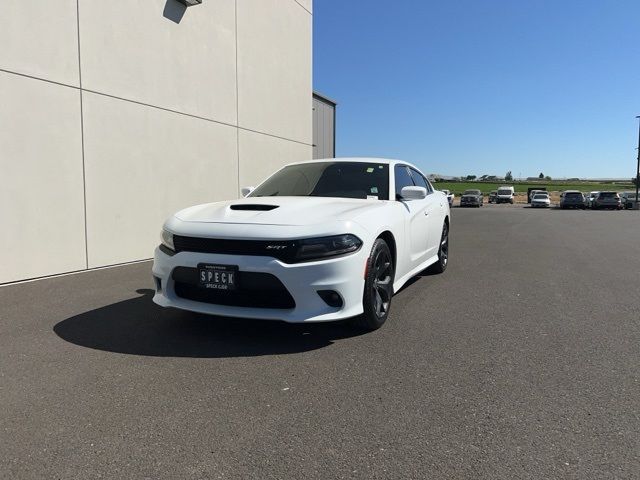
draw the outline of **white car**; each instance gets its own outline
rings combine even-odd
[[[513,186],[501,186],[497,189],[497,193],[495,201],[497,203],[509,203],[514,204],[514,198],[515,190]]]
[[[152,269],[156,290],[153,300],[158,305],[207,314],[236,317],[281,320],[294,323],[332,321],[351,318],[361,327],[371,330],[378,328],[386,321],[393,295],[412,277],[428,267],[438,273],[444,272],[448,264],[450,211],[446,196],[434,188],[414,165],[395,160],[364,158],[309,161],[285,166],[253,190],[250,186],[242,190],[245,198],[193,206],[177,213],[165,222]]]
[[[542,207],[550,207],[551,201],[550,203],[550,198],[548,193],[537,193],[532,197],[531,202],[531,207],[535,208]]]
[[[442,189],[444,190],[441,190],[446,196],[450,207],[453,206],[454,201],[455,197],[455,194],[451,192],[447,189]]]

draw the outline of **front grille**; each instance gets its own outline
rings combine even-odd
[[[254,308],[293,309],[296,305],[294,299],[278,278],[271,274],[259,272],[246,272],[240,271],[237,275],[239,287],[234,291],[222,291],[198,287],[198,268],[182,267],[177,267],[173,270],[174,290],[176,295],[181,298],[210,304]]]
[[[191,237],[174,235],[173,240],[176,253],[185,251],[190,252],[222,254],[235,255],[264,256],[273,257],[288,263],[292,263],[292,257],[295,253],[296,242],[291,240],[277,241],[245,240],[237,240]]]

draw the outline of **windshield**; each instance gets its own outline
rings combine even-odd
[[[548,194],[536,194],[535,196],[534,194],[534,199],[548,199]]]
[[[499,189],[497,193],[499,195],[511,195],[512,193],[510,189]]]
[[[480,190],[465,190],[464,193],[464,195],[479,195],[481,194]]]
[[[578,198],[582,199],[583,197],[582,193],[576,192],[569,192],[565,194],[565,197],[568,198],[576,199]]]
[[[599,198],[617,198],[618,196],[619,195],[615,192],[602,192],[599,194]]]
[[[389,200],[389,169],[387,164],[359,162],[310,162],[303,164],[290,165],[275,173],[249,195],[251,197],[274,196],[308,196],[350,198],[365,199],[373,197],[380,200]]]

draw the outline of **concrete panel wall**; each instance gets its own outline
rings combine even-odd
[[[20,73],[75,86],[79,85],[77,18],[76,0],[28,0],[3,0],[0,7],[0,69]]]
[[[188,8],[173,0],[145,0],[109,1],[79,0],[82,78],[82,88],[231,124],[236,124],[236,93],[235,0],[206,1],[196,7]]]
[[[125,2],[86,0],[5,0],[0,17],[0,75],[0,209],[7,233],[0,237],[0,283],[151,258],[163,221],[173,212],[193,204],[238,197],[241,184],[255,184],[286,163],[312,158],[311,0],[209,0],[188,9],[175,0],[129,0]]]
[[[87,200],[87,228],[89,268],[149,258],[159,241],[160,229],[165,219],[175,211],[190,205],[238,197],[237,149],[236,128],[103,96],[84,92],[84,129]]]
[[[312,140],[311,120],[312,84],[312,54],[311,49],[312,19],[310,14],[295,1],[271,0],[240,0],[238,6],[238,120],[241,127],[287,138],[310,144]]]
[[[240,130],[240,186],[255,186],[281,167],[286,164],[310,159],[312,154],[312,146],[244,130]]]
[[[0,241],[0,283],[86,268],[85,256],[84,213],[80,113],[80,92],[73,88],[0,72],[0,215],[3,225]]]

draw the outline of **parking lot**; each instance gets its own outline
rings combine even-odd
[[[640,467],[640,214],[632,212],[538,210],[517,206],[485,208],[452,210],[450,266],[444,275],[418,277],[394,297],[390,318],[381,330],[361,336],[345,325],[298,325],[214,318],[161,309],[152,304],[150,262],[37,281],[0,288],[0,478],[310,478],[489,478],[639,478]]]

